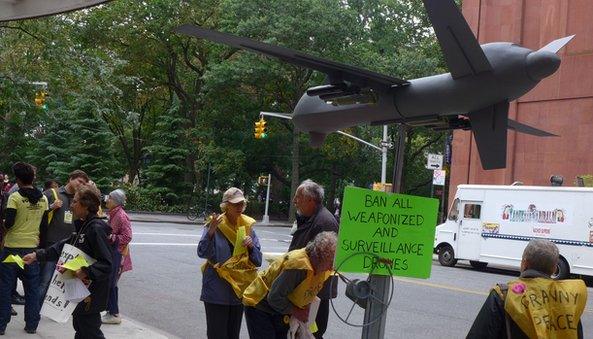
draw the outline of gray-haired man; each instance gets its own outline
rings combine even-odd
[[[305,247],[311,241],[320,233],[326,231],[338,232],[338,224],[335,218],[329,210],[323,206],[324,192],[323,187],[308,178],[300,184],[296,191],[293,201],[297,209],[297,228],[293,235],[291,243],[289,247],[289,251]],[[337,282],[334,281],[332,291],[329,290],[331,278],[326,281],[323,288],[318,295],[321,300],[316,319],[318,330],[314,335],[317,339],[322,338],[326,330],[328,321],[329,311],[329,299],[337,298]]]
[[[587,289],[583,281],[579,279],[553,280],[549,277],[555,272],[559,258],[559,252],[557,246],[549,240],[532,238],[524,250],[521,263],[521,274],[519,279],[511,281],[507,284],[499,284],[493,288],[477,316],[466,338],[486,339],[492,338],[584,338],[580,318],[584,310],[587,299]]]

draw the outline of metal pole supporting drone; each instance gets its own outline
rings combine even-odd
[[[383,129],[383,138],[381,144],[382,159],[381,176],[381,184],[385,185],[386,181],[387,157],[388,145],[388,126],[384,124]]]
[[[369,298],[367,306],[365,310],[364,319],[364,323],[371,323],[367,326],[363,327],[362,335],[362,339],[380,339],[384,338],[387,310],[385,309],[389,303],[389,289],[391,276],[387,276],[371,275],[370,280],[371,289],[373,294],[377,300],[373,298]],[[400,193],[401,189],[401,180],[402,178],[407,126],[403,124],[398,124],[398,143],[395,149],[393,179],[392,193]],[[375,318],[380,317],[379,321],[371,322]]]

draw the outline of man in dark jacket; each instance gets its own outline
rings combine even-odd
[[[71,201],[79,188],[88,183],[89,179],[88,175],[84,172],[80,170],[76,170],[70,173],[67,184],[57,189],[47,189],[44,194],[48,200],[50,209],[48,213],[48,222],[47,227],[41,230],[41,241],[40,248],[50,247],[59,242],[70,237],[75,230],[73,215],[70,209]],[[48,260],[41,265],[40,288],[42,303],[56,266],[56,262]]]
[[[100,201],[100,193],[94,188],[85,185],[77,191],[71,202],[71,210],[74,216],[76,233],[72,234],[70,238],[61,241],[46,249],[40,249],[24,257],[23,260],[29,265],[37,261],[57,260],[60,255],[65,244],[70,244],[79,249],[89,256],[96,260],[96,262],[75,272],[75,276],[86,284],[91,295],[79,303],[73,313],[73,326],[76,332],[75,338],[93,339],[98,338],[105,338],[100,330],[101,322],[100,312],[106,309],[110,284],[110,277],[112,262],[111,246],[108,238],[111,233],[111,228],[101,219],[97,217]]]
[[[587,298],[587,290],[583,281],[579,279],[561,280],[555,281],[549,277],[555,272],[559,256],[559,251],[555,244],[545,239],[532,239],[524,250],[521,265],[521,273],[520,278],[505,284],[498,285],[492,290],[478,314],[467,336],[472,339],[525,338],[548,337],[552,334],[556,338],[583,338],[583,333],[580,317],[584,310]],[[564,294],[565,298],[555,297]]]
[[[308,179],[300,184],[296,191],[293,201],[297,209],[297,228],[293,235],[291,243],[288,251],[303,248],[320,233],[326,231],[338,232],[338,224],[332,213],[323,206],[324,191],[322,186]],[[324,286],[318,295],[321,300],[316,319],[318,330],[314,335],[316,338],[321,339],[327,328],[329,312],[329,299],[337,298],[337,281],[333,280],[333,287],[330,292],[330,278],[325,282]]]

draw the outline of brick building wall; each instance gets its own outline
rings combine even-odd
[[[470,131],[454,131],[449,198],[451,203],[458,184],[510,184],[517,180],[529,185],[549,185],[549,177],[554,174],[563,176],[565,185],[574,185],[576,175],[593,174],[593,23],[593,0],[464,0],[462,11],[471,28],[481,44],[499,41],[509,41],[536,50],[553,40],[574,34],[575,38],[559,52],[562,62],[560,68],[555,74],[541,82],[532,91],[510,104],[509,118],[560,135],[556,137],[540,138],[508,130],[507,167],[503,169],[486,171],[482,169],[473,137]]]

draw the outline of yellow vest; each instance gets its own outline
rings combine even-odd
[[[16,210],[15,223],[5,234],[5,247],[14,248],[36,248],[39,244],[39,236],[40,232],[39,228],[43,215],[48,209],[48,199],[43,194],[39,201],[35,204],[30,203],[28,199],[16,191],[9,196],[7,203],[7,208],[11,208]]]
[[[578,338],[577,327],[581,316],[584,310],[587,299],[587,290],[583,281],[578,279],[557,281],[545,278],[520,278],[509,283],[505,303],[505,310],[511,318],[529,338]],[[500,288],[496,291],[500,293]]]
[[[48,213],[47,217],[47,221],[48,225],[52,222],[51,221],[53,218],[55,210],[53,209],[51,209]],[[52,195],[54,199],[53,202],[55,203],[58,199],[58,195],[56,189],[51,188]]]
[[[332,273],[330,270],[321,272],[315,274],[312,266],[304,248],[289,252],[272,262],[267,270],[259,273],[257,277],[247,288],[243,295],[243,303],[248,306],[255,306],[267,295],[275,279],[285,270],[295,269],[306,270],[306,278],[288,295],[288,299],[297,307],[304,308],[311,303],[322,288],[325,281]]]
[[[207,261],[201,267],[203,273],[208,265],[213,266],[219,276],[230,284],[238,298],[241,299],[243,292],[257,276],[257,268],[250,260],[248,250],[240,254],[232,256],[222,264],[219,263],[213,264]],[[241,214],[237,220],[235,227],[231,226],[225,215],[218,226],[218,230],[225,236],[230,243],[236,246],[237,234],[237,229],[242,226],[245,227],[245,235],[251,235],[251,226],[255,223],[255,219],[245,215]]]

